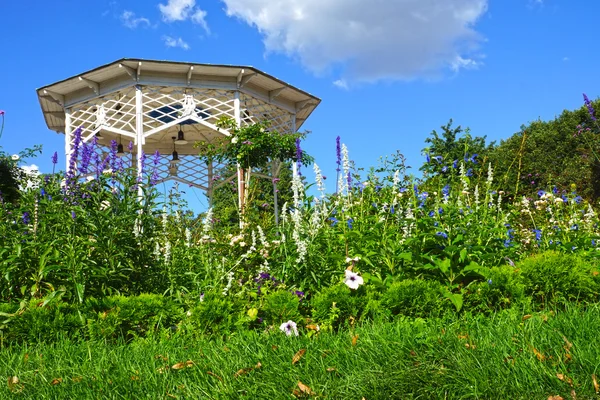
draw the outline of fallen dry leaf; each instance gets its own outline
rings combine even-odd
[[[572,379],[561,373],[557,373],[556,375],[558,379],[562,381],[567,383],[572,386],[573,382]]]
[[[177,396],[173,395],[169,393],[167,393],[167,395],[168,397],[177,399]]]
[[[536,349],[537,348],[532,347],[532,350],[538,359],[540,361],[544,361],[546,358],[543,354]]]
[[[82,376],[75,376],[77,377],[72,377],[71,380],[76,383],[82,382],[83,378]]]
[[[234,378],[236,378],[242,375],[244,375],[250,372],[255,368],[253,367],[248,367],[250,368],[246,368],[238,370],[234,375]]]
[[[315,394],[310,387],[304,384],[300,381],[298,381],[298,387],[302,393],[304,393],[308,395],[315,395]]]
[[[475,345],[467,343],[465,343],[465,347],[468,349],[475,349],[476,347]]]
[[[330,367],[325,370],[328,372],[335,372],[336,370],[336,368],[332,367]]]
[[[273,352],[274,351],[278,349],[278,346],[277,345],[273,345],[272,348]]]
[[[304,355],[306,353],[306,349],[301,349],[295,354],[292,360],[292,364],[294,364],[298,362]]]
[[[462,340],[467,339],[469,338],[468,334],[464,333],[466,334],[460,334],[458,335],[458,339]]]
[[[61,378],[56,378],[51,381],[52,386],[53,385],[57,385],[61,383],[62,383],[63,379]]]
[[[596,375],[594,374],[592,374],[592,379],[594,388],[596,393],[599,393],[600,391],[600,387],[597,381]]]
[[[208,374],[218,379],[222,382],[223,382],[223,379],[221,377],[214,373],[210,371],[207,371],[207,375]]]
[[[550,396],[549,395],[548,400],[564,400],[564,398],[559,395],[554,395],[556,396]]]
[[[599,274],[599,272],[598,271],[594,271],[592,272],[593,276],[598,276]]]
[[[188,368],[192,367],[194,365],[193,361],[189,360],[187,360],[187,361],[174,364],[171,368],[175,370],[179,370],[187,367]]]
[[[310,330],[319,331],[320,329],[318,325],[314,324],[310,324],[305,327]]]
[[[140,377],[136,375],[132,375],[134,376],[131,376],[131,380],[134,381],[139,381],[140,379]]]
[[[358,335],[354,335],[352,338],[352,346],[356,346],[359,335],[357,334]]]
[[[531,314],[526,314],[528,315],[524,315],[522,318],[522,322],[523,321],[527,320],[533,317],[532,316]]]
[[[573,400],[576,400],[576,393],[574,389],[572,389],[570,393],[571,396]]]
[[[11,376],[13,377],[9,377],[7,382],[9,390],[14,393],[16,393],[21,392],[24,388],[24,387],[20,382],[19,378],[16,376]]]

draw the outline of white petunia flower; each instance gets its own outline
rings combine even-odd
[[[364,282],[363,278],[356,273],[353,272],[349,270],[345,270],[345,279],[344,283],[351,289],[356,290],[360,285],[364,284]]]
[[[11,157],[12,160],[14,161],[18,161],[20,158],[21,157],[17,154],[13,154]]]
[[[298,336],[297,324],[294,321],[290,320],[280,325],[279,329],[283,332],[288,336],[290,336],[293,334],[296,336]]]

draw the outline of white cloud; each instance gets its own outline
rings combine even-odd
[[[188,50],[191,48],[190,47],[187,42],[184,41],[181,37],[175,38],[174,38],[170,36],[164,36],[162,37],[163,41],[167,47],[177,48],[178,47],[184,50]]]
[[[166,5],[164,4],[159,4],[159,9],[162,15],[162,19],[166,22],[185,21],[189,19],[193,22],[200,25],[208,34],[210,32],[207,23],[205,19],[207,12],[197,7],[196,6],[196,0],[168,0]]]
[[[135,12],[130,11],[126,10],[121,14],[120,18],[124,26],[131,29],[134,29],[141,25],[151,26],[149,19],[142,17],[136,18]]]
[[[298,60],[312,72],[321,73],[333,69],[342,69],[341,82],[388,80],[406,80],[439,76],[445,70],[456,70],[476,67],[479,63],[478,48],[483,39],[474,29],[474,25],[487,10],[487,0],[373,0],[369,2],[356,0],[221,0],[225,3],[227,15],[236,17],[257,28],[261,34],[267,51],[283,53]]]
[[[341,89],[348,90],[349,88],[348,83],[343,79],[338,79],[333,82],[333,84],[337,87]]]

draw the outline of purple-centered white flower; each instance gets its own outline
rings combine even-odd
[[[364,284],[364,282],[363,278],[356,273],[353,272],[349,270],[345,270],[345,279],[344,283],[351,289],[356,290],[360,285]]]
[[[280,325],[279,329],[283,332],[288,336],[290,336],[293,334],[296,336],[298,336],[297,324],[294,321],[290,320]]]

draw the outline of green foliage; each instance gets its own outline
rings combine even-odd
[[[469,311],[474,312],[480,312],[488,314],[497,311],[519,305],[526,305],[530,299],[525,294],[525,289],[518,273],[513,267],[508,266],[492,267],[486,274],[487,281],[483,282],[475,282],[467,287],[464,296],[464,308]]]
[[[142,294],[138,296],[127,297],[123,296],[112,296],[99,299],[90,298],[86,303],[85,311],[87,318],[87,327],[89,337],[94,340],[102,340],[115,341],[119,339],[131,340],[136,337],[144,337],[152,334],[163,328],[171,328],[183,318],[182,307],[170,299],[159,295],[147,294]]]
[[[600,160],[596,155],[600,154],[600,144],[593,135],[596,129],[585,107],[572,111],[565,110],[553,120],[549,121],[536,120],[522,127],[521,130],[499,144],[489,156],[495,167],[499,185],[517,201],[522,195],[529,196],[541,189],[555,186],[562,192],[572,192],[571,185],[575,184],[580,195],[594,203],[600,196]],[[600,101],[595,101],[593,107],[600,108]]]
[[[383,295],[382,301],[382,305],[390,309],[393,315],[402,315],[412,317],[418,317],[422,318],[438,316],[448,309],[449,303],[443,300],[442,293],[442,285],[434,281],[430,281],[415,279],[410,279],[397,282],[392,284]]]
[[[226,335],[234,331],[235,325],[242,310],[242,306],[233,299],[223,296],[219,293],[210,292],[204,295],[203,300],[189,310],[190,317],[185,320],[181,326],[184,332],[189,332],[200,335],[201,334]]]
[[[525,292],[533,297],[534,301],[541,305],[559,305],[563,306],[568,303],[577,301],[584,302],[589,302],[597,300],[599,286],[592,276],[594,269],[593,265],[574,254],[566,254],[553,251],[548,251],[522,260],[518,265],[525,288]]]
[[[344,284],[339,284],[331,286],[314,296],[311,303],[313,309],[312,313],[314,320],[327,326],[335,329],[339,328],[345,323],[349,322],[350,318],[359,318],[363,307],[363,299],[354,293]]]
[[[268,293],[265,297],[264,296],[262,309],[265,321],[268,325],[278,325],[289,320],[299,322],[302,317],[299,311],[299,304],[300,302],[298,296],[286,290],[279,290]]]
[[[239,164],[244,169],[267,167],[273,160],[288,161],[296,159],[296,139],[302,139],[307,135],[303,133],[282,133],[270,128],[270,121],[263,121],[239,128],[233,119],[226,118],[219,121],[219,127],[228,130],[231,136],[224,136],[220,141],[206,142],[199,142],[195,145],[199,150],[201,159],[231,165]],[[312,162],[312,157],[303,151],[301,162],[306,165]]]

